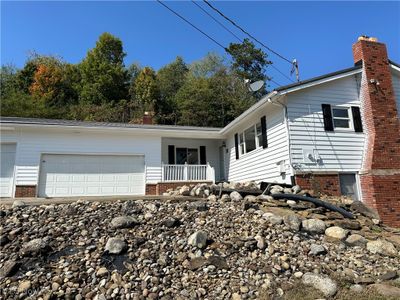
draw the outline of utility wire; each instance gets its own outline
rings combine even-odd
[[[173,10],[164,3],[159,0],[156,1],[181,19],[187,23],[205,36],[223,49],[228,52],[226,48],[221,44],[217,41],[202,30],[189,21],[185,18]]]
[[[243,39],[242,39],[233,32],[219,21],[203,8],[193,0],[191,2],[195,5],[211,18],[222,27],[238,40],[241,44],[243,41]],[[271,63],[270,66],[274,69],[291,82],[295,82],[292,79],[283,72],[273,65],[273,63]]]
[[[213,38],[202,30],[192,23],[175,11],[166,5],[166,4],[159,0],[157,0],[157,2],[166,8],[171,12],[187,23],[205,36],[223,49],[228,53],[229,53],[229,50],[220,43]],[[281,84],[277,83],[277,82],[271,79],[269,80],[279,86],[281,86]],[[241,42],[240,38],[239,39]]]
[[[245,34],[268,50],[273,53],[277,56],[284,60],[290,64],[293,65],[292,61],[291,61],[272,49],[260,41],[241,27],[236,23],[228,17],[221,12],[221,11],[216,8],[206,0],[203,0],[209,7],[215,11],[225,19],[228,21],[233,25],[240,30]]]

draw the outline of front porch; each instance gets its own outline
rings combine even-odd
[[[178,181],[193,182],[206,181],[211,182],[215,182],[216,177],[215,176],[215,169],[209,163],[205,164],[191,164],[185,163],[183,164],[162,164],[162,182],[174,182]]]

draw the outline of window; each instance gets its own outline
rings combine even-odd
[[[262,146],[262,134],[261,123],[258,123],[254,125],[245,130],[244,132],[239,135],[239,140],[240,154],[244,154],[252,151],[256,149],[257,148]]]
[[[198,164],[199,162],[198,149],[196,148],[176,148],[176,164],[183,164],[187,163],[188,164]]]
[[[349,108],[339,107],[333,107],[332,110],[332,115],[334,128],[349,129],[351,128],[351,120],[349,110]]]

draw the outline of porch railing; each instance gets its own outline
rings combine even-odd
[[[210,181],[215,182],[215,172],[213,167],[208,164],[204,165],[194,165],[184,164],[180,165],[162,164],[162,180],[165,181]]]

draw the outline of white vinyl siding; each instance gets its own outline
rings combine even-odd
[[[359,98],[359,85],[360,79],[359,75],[353,75],[344,78],[288,94],[285,99],[287,104],[290,132],[292,164],[301,171],[359,171],[362,162],[364,142],[364,134],[354,132],[354,130],[335,128],[334,132],[328,132],[324,130],[323,116],[321,106],[323,104],[329,104],[333,107],[342,107],[347,108],[360,105]],[[304,164],[303,153],[303,149],[311,147],[315,149],[321,159],[320,163]]]
[[[145,165],[146,183],[156,183],[161,181],[161,137],[153,137],[136,134],[119,133],[118,131],[108,132],[100,132],[68,129],[68,130],[38,128],[20,128],[13,131],[2,131],[2,139],[18,143],[16,158],[16,164],[15,185],[38,185],[40,160],[42,154],[81,154],[116,155],[145,155]]]
[[[268,104],[255,113],[249,118],[230,132],[227,138],[227,148],[229,152],[227,155],[226,164],[227,177],[229,181],[243,181],[254,180],[258,182],[263,181],[267,181],[283,183],[291,183],[289,170],[283,177],[279,172],[277,164],[283,161],[289,164],[288,142],[283,108],[272,104]],[[268,148],[259,147],[248,153],[239,155],[239,159],[236,159],[235,152],[234,133],[240,133],[260,122],[260,118],[265,115],[266,116],[267,130]]]
[[[397,110],[397,112],[400,119],[400,72],[398,71],[392,71],[392,79],[395,96],[396,100]]]

